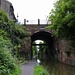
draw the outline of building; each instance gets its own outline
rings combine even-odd
[[[9,19],[13,19],[16,20],[16,18],[14,14],[14,9],[12,3],[8,2],[10,1],[4,0],[0,0],[0,9],[4,11],[4,12],[8,14]]]

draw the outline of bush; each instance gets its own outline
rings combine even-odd
[[[49,73],[41,66],[35,66],[34,69],[34,75],[49,75]]]
[[[21,48],[21,47],[25,47],[26,41],[26,39],[27,41],[26,36],[30,34],[26,31],[25,32],[25,27],[24,27],[20,24],[16,22],[15,25],[15,40],[14,44],[16,47],[14,51],[15,51],[15,54],[18,58],[20,55],[20,54],[18,46],[20,45],[20,50]],[[1,32],[0,30],[1,35],[6,36],[3,38],[7,38],[7,37],[12,40],[10,41],[13,42],[13,30],[14,24],[14,20],[9,19],[7,14],[2,11],[0,11],[0,29],[5,30],[3,31],[8,33],[9,34],[2,35],[4,34],[2,30]]]
[[[12,58],[12,46],[13,38],[13,34],[14,20],[11,20],[9,19],[7,14],[2,11],[0,11],[0,75],[20,75],[21,70],[16,66],[18,66],[16,62],[18,62],[16,60]],[[15,48],[14,52],[15,50],[15,56],[19,57],[20,55],[19,51],[18,53],[20,47],[24,45],[25,47],[25,43],[26,41],[25,40],[27,39],[24,37],[30,33],[25,32],[25,30],[19,23],[15,23],[15,45],[14,43],[15,47],[14,50]],[[23,40],[24,42],[22,42]]]
[[[17,65],[16,61],[17,63],[16,59],[13,59],[12,56],[11,52],[12,48],[12,45],[11,40],[10,40],[6,37],[3,36],[8,34],[7,33],[1,30],[0,31],[1,31],[0,34],[0,75],[20,75],[21,70],[17,67]],[[2,34],[4,35],[1,35]]]

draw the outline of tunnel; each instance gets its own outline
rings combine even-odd
[[[48,60],[50,60],[54,58],[56,54],[56,51],[54,47],[54,36],[51,36],[53,35],[49,32],[45,31],[39,31],[37,32],[36,32],[31,36],[31,49],[32,47],[33,46],[33,42],[36,40],[42,40],[46,42],[47,49],[46,53],[48,58]],[[32,53],[32,49],[31,50],[31,54]]]

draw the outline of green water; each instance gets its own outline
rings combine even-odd
[[[42,62],[42,65],[45,66],[43,67],[47,69],[47,70],[50,74],[51,75],[75,75],[75,67],[69,65],[61,64],[63,63],[53,62]]]

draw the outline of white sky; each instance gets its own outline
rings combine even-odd
[[[22,22],[24,19],[33,20],[41,19],[42,20],[46,20],[46,18],[49,14],[51,10],[53,7],[53,3],[58,0],[7,0],[11,2],[14,8],[14,12],[16,17],[18,12],[19,18],[18,16],[18,20]]]
[[[38,44],[41,42],[43,43],[43,41],[42,40],[37,40],[35,41],[37,45]]]

